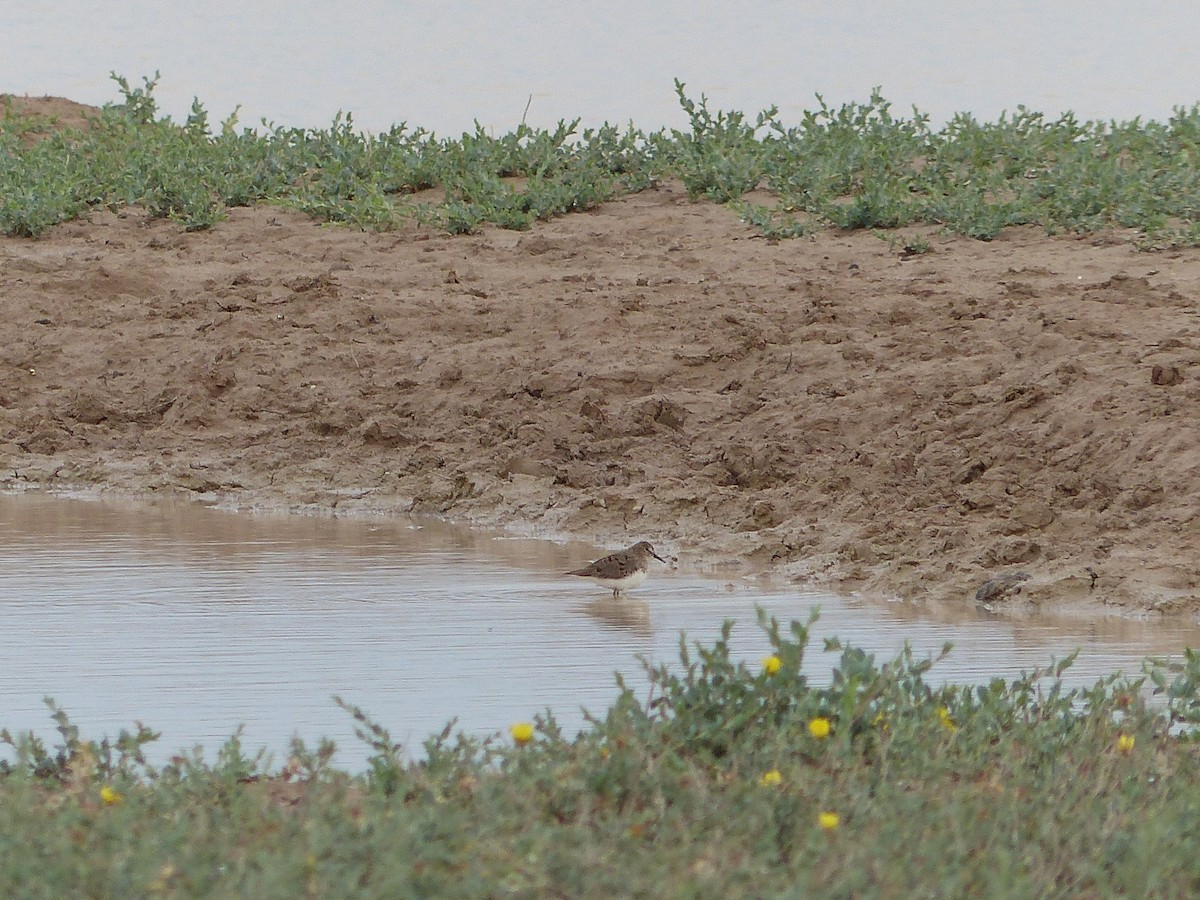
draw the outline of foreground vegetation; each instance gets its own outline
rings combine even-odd
[[[421,762],[408,761],[383,728],[349,705],[372,749],[368,772],[353,775],[332,767],[333,746],[296,744],[282,769],[246,755],[234,737],[210,764],[196,751],[155,769],[142,752],[155,735],[144,729],[102,742],[83,740],[61,711],[54,711],[62,742],[50,749],[31,735],[1,734],[15,758],[0,772],[0,881],[10,897],[689,896],[1188,896],[1200,891],[1193,836],[1200,821],[1200,758],[1186,731],[1200,716],[1200,656],[1189,653],[1181,665],[1148,661],[1143,678],[1109,677],[1086,689],[1065,691],[1059,679],[1071,659],[1011,682],[939,687],[926,679],[934,660],[917,660],[907,651],[883,666],[856,648],[843,647],[830,685],[815,688],[801,671],[809,627],[761,621],[774,649],[759,667],[731,662],[725,633],[712,647],[682,647],[680,664],[650,668],[651,695],[641,700],[628,689],[578,736],[563,735],[549,713],[485,741],[447,731],[426,741]]]
[[[0,233],[32,236],[94,208],[139,205],[193,229],[210,227],[235,206],[266,202],[296,207],[320,219],[367,229],[391,230],[414,223],[461,234],[487,223],[519,230],[538,220],[586,208],[668,178],[682,180],[690,196],[728,204],[766,237],[795,237],[821,228],[894,229],[921,224],[988,240],[1009,224],[1038,224],[1053,232],[1132,228],[1144,248],[1200,244],[1200,106],[1178,108],[1168,122],[1079,122],[1069,113],[1052,120],[1022,107],[990,124],[960,113],[938,130],[915,108],[910,118],[897,117],[877,91],[867,102],[830,107],[823,100],[796,125],[786,125],[772,108],[750,119],[740,112],[713,112],[675,86],[691,128],[647,133],[608,126],[580,131],[576,121],[550,131],[521,126],[498,138],[478,129],[451,140],[402,124],[374,137],[356,131],[351,116],[339,116],[328,129],[238,128],[235,114],[214,133],[198,100],[183,125],[158,116],[151,78],[136,89],[114,74],[124,99],[108,106],[84,129],[60,128],[48,120],[15,114],[11,101],[0,125]],[[909,253],[927,249],[925,236],[893,237]]]

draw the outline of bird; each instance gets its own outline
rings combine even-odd
[[[648,574],[650,558],[665,562],[661,557],[657,555],[649,542],[641,541],[628,548],[599,559],[580,569],[571,571],[566,574],[590,579],[612,590],[615,598],[627,589],[635,587],[644,582]]]

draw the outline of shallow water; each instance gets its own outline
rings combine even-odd
[[[599,6],[531,0],[489,4],[454,2],[416,4],[379,0],[349,6],[306,0],[252,3],[213,0],[200,4],[168,4],[146,0],[101,3],[62,0],[54,4],[8,3],[0,8],[4,53],[0,55],[0,91],[58,94],[96,104],[120,99],[109,70],[128,76],[134,84],[162,70],[157,96],[164,111],[181,120],[198,94],[215,125],[241,103],[241,123],[256,126],[262,117],[290,126],[326,126],[338,110],[353,111],[357,125],[377,132],[400,120],[452,135],[471,128],[474,121],[504,133],[526,116],[530,124],[551,128],[559,119],[583,118],[585,125],[632,122],[643,128],[688,127],[674,95],[672,79],[685,80],[694,99],[706,92],[715,107],[753,114],[775,103],[791,125],[821,92],[831,104],[866,100],[875,85],[905,114],[914,103],[939,122],[964,109],[989,120],[1021,103],[1052,116],[1070,108],[1083,118],[1167,117],[1174,105],[1195,103],[1200,75],[1200,8],[1193,4],[1137,4],[1075,0],[1036,4],[1015,0],[949,5],[931,0],[859,4],[743,2],[739,4],[611,1]]]
[[[140,504],[28,494],[0,496],[0,660],[0,726],[54,736],[42,696],[53,696],[88,738],[111,735],[139,720],[163,733],[150,755],[160,762],[179,750],[201,744],[210,754],[242,724],[247,748],[267,747],[280,760],[294,732],[311,743],[323,735],[337,740],[341,765],[361,766],[367,751],[353,736],[352,720],[331,699],[335,693],[362,707],[417,754],[422,740],[454,718],[470,733],[489,734],[550,707],[568,730],[582,726],[581,706],[601,713],[616,694],[613,673],[619,669],[640,692],[646,685],[636,654],[660,663],[676,661],[679,633],[709,643],[725,618],[735,619],[734,652],[754,664],[769,649],[755,623],[755,603],[781,618],[806,618],[814,605],[822,608],[809,663],[815,679],[826,679],[835,656],[822,652],[819,636],[832,636],[888,656],[908,639],[921,654],[936,653],[947,639],[957,648],[934,672],[938,680],[983,681],[997,674],[1010,676],[1081,646],[1071,683],[1089,683],[1117,668],[1136,673],[1142,657],[1200,644],[1200,627],[1114,621],[1096,623],[1010,622],[970,609],[956,622],[931,622],[907,605],[870,603],[799,591],[786,584],[762,584],[660,570],[625,603],[587,582],[560,575],[599,552],[587,544],[531,540],[426,522],[235,514],[183,504]]]

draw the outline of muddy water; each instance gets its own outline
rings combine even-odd
[[[550,707],[567,729],[581,726],[583,707],[600,713],[615,695],[614,670],[644,687],[637,654],[665,663],[676,659],[679,632],[709,642],[727,617],[736,620],[734,647],[739,656],[756,662],[768,646],[753,622],[755,603],[782,618],[803,618],[820,605],[819,636],[834,635],[871,651],[892,654],[906,640],[925,653],[953,639],[957,650],[934,671],[941,679],[978,681],[1019,672],[1080,646],[1083,652],[1070,677],[1085,683],[1120,667],[1133,673],[1144,655],[1170,653],[1200,642],[1200,628],[1108,621],[1100,623],[1008,622],[971,610],[954,622],[929,622],[909,607],[866,603],[799,591],[790,586],[661,570],[628,601],[614,603],[603,590],[559,574],[590,559],[597,547],[457,529],[433,522],[348,520],[280,515],[242,515],[185,505],[151,505],[26,494],[0,497],[0,726],[53,736],[43,696],[52,696],[90,738],[110,734],[139,720],[163,732],[153,755],[157,760],[199,744],[211,753],[242,724],[245,746],[284,754],[293,732],[311,742],[324,735],[337,740],[341,765],[358,766],[366,756],[349,719],[331,700],[335,693],[364,708],[419,754],[420,742],[455,716],[464,730],[483,735]],[[815,640],[810,663],[815,678],[826,677],[833,660]]]

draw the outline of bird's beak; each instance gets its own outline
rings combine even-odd
[[[651,549],[650,553],[654,558],[661,562],[666,563],[666,560],[659,556]]]

